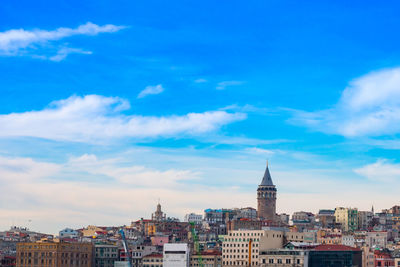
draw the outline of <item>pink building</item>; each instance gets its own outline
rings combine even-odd
[[[153,246],[163,246],[164,244],[169,242],[169,237],[166,235],[162,235],[158,236],[153,236],[151,237],[151,241]]]

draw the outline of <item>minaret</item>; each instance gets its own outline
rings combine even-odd
[[[268,165],[268,160],[267,162],[267,166],[261,183],[258,187],[257,192],[257,203],[258,201],[257,216],[258,218],[264,220],[269,220],[274,221],[276,216],[276,202],[277,190],[274,184],[273,184]]]

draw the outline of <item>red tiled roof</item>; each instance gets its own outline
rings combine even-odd
[[[323,245],[319,245],[313,250],[320,251],[361,251],[358,249],[353,247],[342,245],[337,245],[321,244]]]

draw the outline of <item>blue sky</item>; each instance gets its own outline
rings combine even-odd
[[[189,212],[201,212],[206,208],[255,206],[255,189],[261,179],[267,158],[270,163],[271,173],[279,191],[278,211],[289,213],[300,210],[317,212],[319,208],[333,208],[339,205],[369,209],[373,204],[378,210],[396,204],[400,174],[400,164],[398,158],[400,123],[400,55],[398,30],[400,19],[396,13],[398,2],[354,1],[337,1],[329,3],[317,1],[144,1],[69,1],[45,1],[4,1],[0,9],[0,182],[4,193],[0,195],[0,229],[13,224],[27,224],[34,229],[54,232],[66,226],[77,227],[88,224],[127,224],[133,219],[150,216],[159,197],[168,215],[180,217]]]

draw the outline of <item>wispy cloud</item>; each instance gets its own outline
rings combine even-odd
[[[49,57],[50,60],[58,62],[63,60],[70,54],[84,54],[88,55],[93,53],[91,51],[87,51],[80,49],[74,48],[70,48],[66,47],[64,48],[60,48],[62,49],[58,50],[56,55]]]
[[[217,85],[216,89],[219,90],[223,90],[230,86],[235,86],[244,84],[244,82],[242,81],[236,81],[232,80],[234,81],[227,81],[219,82]]]
[[[267,108],[254,106],[255,105],[244,104],[246,105],[242,105],[232,104],[234,105],[230,105],[223,108],[220,110],[232,111],[248,113],[253,113],[267,115],[274,115],[278,113],[278,109]]]
[[[160,83],[159,85],[153,86],[148,86],[138,94],[137,98],[143,98],[149,95],[156,95],[161,93],[165,90],[164,89]]]
[[[198,79],[197,79],[193,82],[198,83],[205,83],[208,81],[206,79],[200,78]]]
[[[256,202],[254,193],[262,177],[265,165],[265,159],[271,158],[271,172],[273,180],[278,186],[279,212],[290,213],[307,207],[310,211],[316,212],[322,208],[332,208],[342,205],[356,206],[361,209],[368,208],[372,203],[376,207],[389,207],[398,194],[400,167],[396,164],[384,161],[362,167],[355,171],[361,175],[371,177],[370,181],[349,178],[349,174],[354,175],[351,169],[338,168],[331,162],[321,163],[330,167],[322,170],[319,162],[313,159],[306,168],[295,168],[287,162],[291,155],[283,151],[273,151],[255,148],[238,151],[233,154],[231,149],[224,152],[212,150],[210,154],[196,152],[192,154],[177,150],[165,152],[140,150],[133,153],[121,153],[120,158],[99,156],[92,154],[80,154],[55,163],[50,163],[28,158],[13,158],[0,156],[0,186],[5,194],[0,194],[0,203],[8,203],[0,207],[0,229],[8,227],[13,218],[20,222],[32,219],[33,229],[55,232],[66,225],[78,227],[89,224],[101,224],[118,225],[127,224],[130,220],[150,216],[158,197],[162,199],[163,208],[169,215],[182,217],[187,212],[202,212],[203,208],[236,207],[253,206]],[[166,164],[157,167],[139,163],[144,156]],[[341,190],[341,199],[336,198],[333,192]],[[374,192],[375,196],[372,200],[368,192]],[[379,179],[387,176],[391,179]],[[81,179],[70,179],[77,176]],[[230,198],[234,193],[235,199]]]
[[[400,133],[400,67],[373,72],[352,81],[347,88],[343,91],[340,99],[334,107],[329,109],[311,112],[303,111],[292,111],[295,115],[288,121],[298,125],[303,125],[317,131],[334,134],[338,134],[347,137],[374,136],[390,135]]]
[[[0,55],[11,56],[15,56],[29,54],[30,50],[38,50],[36,48],[46,47],[51,42],[57,41],[65,38],[77,35],[81,35],[94,36],[100,33],[109,33],[116,32],[126,27],[123,26],[118,26],[110,24],[100,26],[89,22],[76,28],[67,28],[63,27],[51,31],[39,29],[30,30],[20,29],[14,29],[2,32],[0,32]],[[75,48],[69,48],[61,47],[55,56],[49,57],[41,55],[42,57],[57,61],[64,59],[68,53],[83,53],[87,54],[91,52],[85,51]]]
[[[4,229],[10,225],[13,219],[20,223],[32,219],[32,229],[55,233],[66,224],[72,227],[81,227],[87,224],[101,224],[118,225],[127,224],[133,219],[150,216],[150,211],[154,208],[158,197],[163,200],[164,208],[170,216],[183,216],[184,212],[195,211],[200,202],[199,213],[203,208],[215,205],[215,201],[221,201],[218,205],[227,205],[232,204],[232,200],[228,200],[230,194],[235,193],[235,202],[240,203],[247,203],[246,199],[250,199],[251,194],[240,192],[236,190],[232,191],[224,190],[210,186],[199,186],[185,185],[183,181],[190,180],[199,175],[189,170],[166,169],[162,171],[133,164],[123,166],[115,159],[99,159],[94,155],[85,155],[78,157],[70,158],[67,162],[59,164],[47,163],[32,160],[28,158],[10,158],[0,157],[0,183],[2,190],[6,190],[8,194],[0,194],[0,203],[9,203],[0,207],[0,228]],[[83,180],[67,180],[62,177],[74,175],[103,176],[108,178],[110,182],[100,182],[95,179],[91,181]],[[210,193],[216,197],[209,198]],[[116,200],[111,203],[109,199]]]
[[[360,168],[353,170],[358,174],[367,178],[372,181],[377,182],[381,182],[396,183],[396,186],[400,184],[400,164],[395,164],[386,159],[380,159],[374,163],[366,165]],[[395,184],[392,185],[395,186]]]
[[[208,111],[201,113],[189,113],[185,115],[156,116],[124,115],[120,112],[130,108],[129,101],[116,97],[107,97],[96,95],[88,95],[83,97],[75,96],[51,103],[50,106],[40,111],[33,111],[0,115],[0,137],[34,137],[57,140],[84,142],[95,142],[102,140],[117,138],[144,138],[177,137],[183,135],[194,136],[216,131],[223,126],[246,118],[245,113],[229,113],[225,111]]]

